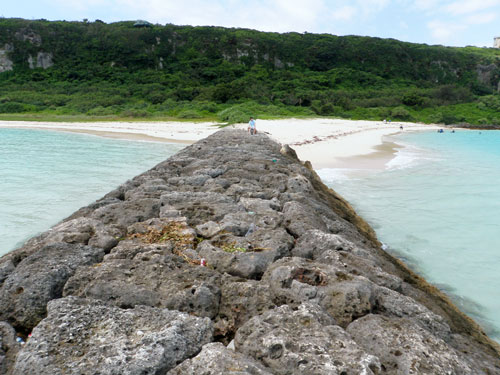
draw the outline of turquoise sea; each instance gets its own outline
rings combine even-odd
[[[398,149],[395,159],[388,163],[386,170],[361,173],[357,171],[338,169],[323,169],[318,172],[324,181],[348,200],[354,207],[373,227],[389,251],[404,260],[409,266],[448,294],[460,308],[474,318],[494,340],[500,341],[500,131],[474,131],[458,130],[453,134],[449,130],[441,134],[434,132],[410,133],[394,136],[390,140],[404,146]]]
[[[185,145],[164,143],[118,140],[89,135],[42,130],[32,130],[0,128],[0,255],[20,246],[24,241],[35,235],[48,229],[81,207],[89,204],[127,180],[149,169],[181,149]]]

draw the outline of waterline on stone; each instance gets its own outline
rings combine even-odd
[[[393,138],[397,143],[407,146],[398,150],[396,158],[389,163],[385,171],[352,177],[347,171],[320,169],[319,174],[326,183],[346,198],[355,208],[375,229],[380,240],[386,244],[389,251],[401,257],[428,280],[449,294],[458,306],[479,322],[493,339],[500,340],[500,296],[498,291],[500,287],[500,258],[498,233],[500,229],[500,192],[497,188],[500,184],[500,132],[459,131],[440,134],[432,132],[405,134]]]

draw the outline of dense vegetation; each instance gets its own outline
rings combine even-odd
[[[0,118],[67,119],[166,118],[207,119],[229,122],[247,121],[248,117],[329,116],[363,119],[392,119],[450,123],[493,124],[500,125],[500,49],[456,48],[406,43],[395,40],[352,36],[340,37],[325,34],[267,33],[244,29],[229,29],[217,27],[164,26],[134,27],[134,22],[104,23],[100,21],[68,22],[31,21],[19,19],[0,19],[0,48],[13,64],[13,70],[0,72]],[[35,67],[39,53],[49,54],[53,65],[49,67]]]

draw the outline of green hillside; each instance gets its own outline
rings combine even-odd
[[[244,29],[143,24],[134,26],[134,22],[105,23],[101,22],[54,22],[2,18],[0,22],[0,119],[100,119],[133,118],[166,119],[170,118],[209,119],[232,122],[245,121],[251,114],[260,118],[295,116],[330,116],[363,119],[379,119],[412,120],[430,122],[486,124],[500,125],[500,49],[456,48],[407,43],[395,40],[353,36],[339,37],[325,34],[267,33]]]

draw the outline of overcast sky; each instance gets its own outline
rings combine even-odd
[[[0,16],[33,19],[80,21],[84,19],[91,21],[99,19],[107,23],[118,21],[143,19],[153,23],[163,24],[170,23],[181,25],[209,25],[250,28],[265,31],[285,32],[289,31],[319,33],[328,33],[338,35],[358,35],[397,39],[410,42],[456,46],[474,45],[492,47],[494,36],[500,36],[500,0],[316,0],[117,0],[0,0]]]

